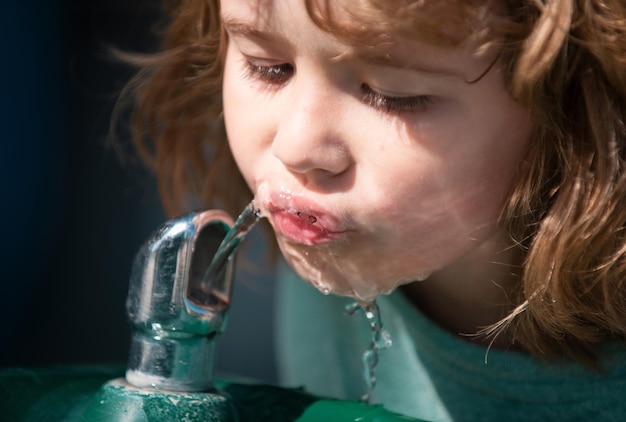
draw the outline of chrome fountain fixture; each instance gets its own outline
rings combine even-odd
[[[136,257],[131,274],[126,307],[132,330],[131,344],[125,380],[135,387],[184,392],[208,391],[212,388],[214,364],[218,338],[225,329],[231,294],[234,265],[234,257],[230,256],[222,271],[213,278],[211,284],[203,283],[204,275],[220,245],[233,223],[232,217],[218,209],[191,214],[166,222],[140,250]]]

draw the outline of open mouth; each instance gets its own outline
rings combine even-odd
[[[262,213],[270,221],[278,236],[295,243],[307,245],[319,245],[333,241],[349,232],[350,225],[345,218],[336,215],[303,194],[295,192],[285,187],[274,187],[267,181],[260,182],[255,196]]]
[[[307,222],[311,225],[315,224],[317,221],[317,217],[313,216],[315,215],[305,213],[300,211],[298,211],[295,213],[297,217],[305,222]]]
[[[316,245],[326,243],[335,239],[343,233],[342,231],[337,231],[326,229],[317,216],[309,212],[286,210],[273,210],[270,217],[277,232],[284,237],[294,242],[310,245]]]
[[[290,191],[284,189],[278,190],[271,190],[265,185],[257,192],[259,199],[262,203],[262,208],[278,235],[293,242],[308,245],[317,245],[327,243],[336,239],[347,232],[346,225],[343,220],[331,213],[326,211],[317,204],[299,195],[295,195]]]

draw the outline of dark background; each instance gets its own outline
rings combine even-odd
[[[139,248],[165,219],[157,196],[154,178],[130,159],[120,159],[109,145],[109,119],[117,96],[134,70],[111,59],[108,46],[136,52],[154,52],[157,45],[157,29],[162,20],[157,2],[144,0],[39,0],[21,3],[16,0],[5,6],[0,18],[0,146],[0,180],[2,233],[0,244],[1,285],[0,312],[4,330],[0,338],[0,366],[35,366],[93,364],[125,364],[128,352],[129,334],[124,307],[132,259]],[[228,330],[220,341],[217,374],[233,374],[270,382],[275,380],[271,307],[273,292],[271,272],[261,263],[255,271],[238,271]],[[258,236],[252,236],[242,259],[254,262],[262,247]],[[128,143],[124,125],[116,131],[121,141]]]

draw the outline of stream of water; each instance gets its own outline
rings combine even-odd
[[[366,391],[362,398],[362,402],[370,403],[376,384],[376,370],[379,360],[380,351],[391,346],[392,342],[390,335],[384,328],[379,308],[377,302],[373,302],[366,304],[355,302],[345,307],[346,314],[350,316],[355,314],[358,310],[362,310],[369,324],[371,335],[369,346],[362,356],[363,371],[363,375],[365,383]]]
[[[388,332],[384,329],[378,305],[375,300],[367,304],[356,302],[347,306],[345,310],[347,315],[354,315],[359,310],[363,312],[368,322],[371,332],[371,337],[369,346],[362,356],[363,370],[366,391],[362,398],[363,402],[370,403],[376,384],[376,368],[378,364],[380,351],[391,346],[392,342]],[[211,291],[213,286],[222,276],[229,258],[236,250],[239,244],[247,234],[262,217],[260,210],[256,207],[255,202],[251,201],[242,212],[224,238],[220,245],[202,279],[202,287],[207,291]]]
[[[261,218],[260,210],[256,206],[254,201],[251,201],[241,213],[222,241],[218,249],[213,257],[209,266],[205,272],[202,279],[202,288],[206,291],[213,291],[212,287],[222,276],[229,258],[236,250],[240,242],[244,239],[247,234]]]

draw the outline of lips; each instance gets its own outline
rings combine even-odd
[[[339,218],[302,198],[280,191],[269,195],[264,201],[264,207],[276,231],[284,237],[294,242],[309,245],[317,245],[335,241],[348,232],[347,227]]]

